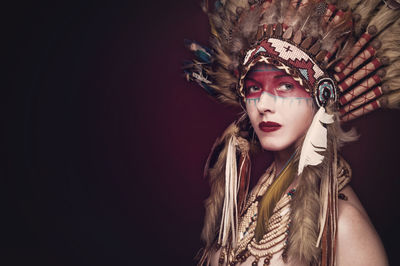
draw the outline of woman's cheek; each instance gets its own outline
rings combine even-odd
[[[299,116],[297,120],[299,131],[301,132],[300,135],[301,137],[306,134],[306,133],[308,129],[311,124],[314,114],[313,108],[312,105],[306,105],[301,109],[300,118]]]
[[[307,104],[306,98],[305,98],[300,105],[294,106],[292,107],[294,108],[286,108],[286,120],[288,124],[288,128],[289,126],[293,131],[294,135],[297,135],[298,137],[302,137],[306,132],[311,123],[313,115],[313,110],[312,105]]]

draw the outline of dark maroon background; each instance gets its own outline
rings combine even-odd
[[[107,3],[96,1],[49,3],[34,1],[3,8],[3,43],[9,44],[5,50],[8,60],[3,63],[7,70],[6,80],[8,85],[2,86],[3,146],[7,156],[2,162],[1,208],[0,265],[138,265],[138,260],[143,261],[142,265],[194,265],[193,257],[201,246],[199,238],[204,212],[202,203],[208,194],[208,183],[202,177],[202,169],[213,142],[236,116],[236,110],[215,103],[197,85],[185,83],[181,73],[181,63],[192,55],[182,46],[184,37],[207,43],[208,25],[197,0],[157,1],[111,1]],[[398,177],[400,141],[399,111],[379,111],[352,123],[361,134],[359,141],[346,147],[342,152],[353,168],[353,185],[384,243],[392,265],[400,264],[399,256],[396,250],[399,234],[397,229],[399,218],[398,197],[399,181]]]

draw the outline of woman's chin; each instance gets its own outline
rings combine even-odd
[[[274,152],[286,150],[290,145],[281,145],[277,143],[261,143],[262,148],[265,150]]]
[[[265,150],[273,152],[286,151],[291,150],[293,149],[294,151],[296,145],[292,141],[279,139],[268,138],[268,139],[263,140],[261,139],[260,141],[261,147]]]

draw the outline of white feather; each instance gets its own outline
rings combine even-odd
[[[327,114],[324,107],[320,107],[318,111],[314,116],[313,120],[306,134],[301,150],[300,158],[299,160],[298,175],[300,175],[305,167],[309,165],[315,166],[320,164],[325,157],[319,153],[326,151],[327,145],[327,130],[323,125],[333,123],[333,115]]]
[[[238,184],[239,182],[237,172],[236,151],[237,139],[233,136],[229,139],[228,148],[225,169],[225,193],[221,221],[218,243],[225,247],[229,237],[229,233],[231,233],[232,246],[236,247],[236,229],[238,221],[237,222],[238,217],[237,200]]]

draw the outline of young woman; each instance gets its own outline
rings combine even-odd
[[[354,133],[341,131],[340,123],[359,117],[379,107],[397,107],[399,99],[400,71],[400,50],[395,44],[400,36],[399,4],[395,1],[337,1],[336,5],[322,1],[253,1],[229,0],[216,2],[214,11],[207,11],[211,22],[213,51],[190,42],[189,48],[196,53],[197,59],[185,67],[187,78],[196,81],[208,92],[223,102],[240,105],[244,111],[240,119],[232,124],[214,146],[206,167],[206,172],[210,179],[211,193],[205,204],[206,214],[202,237],[206,245],[199,264],[229,265],[387,265],[386,255],[381,242],[360,202],[348,184],[351,177],[351,168],[337,153],[342,144],[355,139]],[[249,194],[250,157],[261,149],[272,151],[275,160]]]
[[[264,64],[257,64],[249,71],[244,82],[246,107],[246,113],[253,129],[262,148],[268,151],[272,151],[274,155],[274,163],[253,190],[253,194],[249,198],[243,217],[249,212],[256,213],[259,202],[256,202],[256,198],[270,192],[266,186],[278,176],[282,178],[279,174],[290,160],[295,160],[293,157],[303,141],[304,137],[312,122],[316,109],[310,96],[298,82],[281,70],[272,65]],[[337,250],[337,265],[388,265],[383,247],[378,236],[369,220],[365,211],[353,191],[347,183],[349,177],[345,177],[339,186],[342,199],[338,203]],[[266,257],[271,265],[309,265],[299,257],[297,259],[285,260],[286,234],[287,228],[290,229],[289,220],[280,218],[280,225],[274,227],[274,223],[269,222],[269,227],[263,239],[271,238],[273,241],[264,241],[272,248],[259,248],[260,258],[257,265],[263,265]],[[288,200],[284,195],[296,195],[296,189],[299,184],[299,175],[294,175],[289,185],[284,187],[285,191],[278,201],[277,206]],[[255,246],[248,258],[239,265],[251,265],[256,259],[257,253],[257,243],[245,243],[251,247]],[[239,227],[248,228],[242,233],[239,228],[239,234],[255,231],[255,224],[247,219],[241,218]],[[211,253],[211,265],[219,265],[222,249],[217,249]],[[272,215],[285,217],[278,211],[285,212],[284,208],[275,208]],[[316,220],[318,211],[318,204],[316,204],[315,210],[311,209],[311,216]],[[266,252],[271,256],[261,256]],[[239,245],[241,240],[246,238],[239,237]],[[312,194],[316,191],[307,191]],[[275,174],[269,174],[272,170]],[[348,135],[343,137],[352,138]]]

